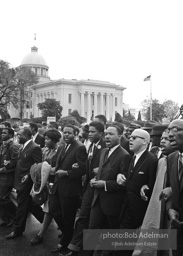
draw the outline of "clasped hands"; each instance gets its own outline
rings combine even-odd
[[[55,174],[56,174],[60,177],[68,176],[68,172],[64,170],[59,169],[61,170],[57,170]]]
[[[169,219],[170,217],[171,226],[177,228],[179,228],[182,224],[183,226],[183,221],[179,221],[178,219],[179,217],[179,213],[175,210],[170,208],[168,211]]]
[[[101,180],[96,180],[96,177],[94,177],[94,178],[90,180],[90,186],[96,188],[101,189],[105,187],[105,181]]]

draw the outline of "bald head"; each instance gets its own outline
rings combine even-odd
[[[147,141],[148,144],[150,141],[150,136],[148,132],[144,130],[140,129],[136,129],[132,132],[131,136],[136,136],[141,137]]]
[[[176,127],[183,128],[183,119],[176,119],[174,120],[170,123],[168,127]]]

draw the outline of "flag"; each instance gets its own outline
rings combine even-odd
[[[151,77],[151,75],[147,76],[144,80],[145,81],[150,81]]]

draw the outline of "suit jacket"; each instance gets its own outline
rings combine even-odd
[[[167,186],[171,186],[172,190],[172,194],[171,198],[167,201],[166,206],[167,204],[167,210],[171,208],[175,210],[179,213],[179,220],[182,221],[183,221],[183,184],[180,183],[178,176],[178,164],[179,152],[178,151],[171,153],[167,158]]]
[[[30,189],[32,186],[32,181],[30,175],[30,169],[33,164],[42,162],[42,152],[40,146],[39,146],[35,143],[32,141],[31,140],[21,152],[20,150],[20,154],[17,163],[15,171],[15,178],[14,185],[15,189],[20,190],[26,189]],[[26,181],[22,183],[21,180],[25,175],[29,175],[29,177]]]
[[[132,169],[132,162],[130,165],[128,172],[127,183],[126,187],[127,191],[127,195],[122,211],[121,218],[123,217],[123,213],[127,205],[129,207],[133,217],[132,218],[135,224],[134,229],[136,225],[137,227],[141,225],[146,211],[155,182],[158,160],[154,155],[147,150],[140,156],[140,157],[134,167]],[[141,197],[140,195],[140,191],[143,185],[148,185],[149,189],[146,194],[148,198],[148,201],[144,201]]]
[[[45,139],[43,135],[42,137],[42,135],[38,133],[38,136],[37,134],[36,138],[34,142],[40,146],[42,149],[45,145]]]
[[[125,136],[121,136],[120,143],[121,147],[122,147],[131,155],[133,155],[133,153],[134,152],[130,151],[129,146],[129,141]]]
[[[106,145],[102,138],[96,147],[95,145],[94,150],[92,157],[87,157],[86,164],[86,175],[84,183],[84,191],[85,191],[87,186],[92,178],[95,178],[93,177],[97,175],[93,172],[93,169],[99,167],[99,165],[101,150],[104,148],[106,148]],[[90,151],[90,147],[91,149],[92,143],[89,148],[89,153]]]
[[[87,156],[86,149],[84,145],[81,142],[74,140],[71,144],[70,146],[64,154],[64,150],[65,146],[63,143],[59,148],[58,156],[57,158],[55,171],[60,170],[58,169],[64,170],[68,172],[68,176],[60,177],[56,174],[55,177],[55,181],[53,186],[52,193],[54,193],[58,190],[59,194],[63,196],[79,196],[81,195],[82,187],[82,177],[85,173],[85,163]],[[79,168],[72,168],[72,165],[76,163],[79,165]]]
[[[10,140],[4,147],[2,144],[2,149],[0,157],[0,167],[2,170],[0,173],[0,197],[2,197],[13,187],[14,181],[14,174],[17,162],[18,157],[19,149],[18,145],[13,142],[13,140]],[[5,164],[4,163],[5,159],[8,163],[7,165]]]
[[[125,188],[117,184],[116,179],[117,179],[117,175],[120,173],[124,174],[126,177],[131,157],[127,151],[120,146],[119,145],[107,159],[105,162],[105,157],[106,151],[109,149],[104,149],[102,150],[100,159],[99,170],[97,176],[97,180],[102,180],[106,181],[106,186],[107,192],[103,189],[96,189],[95,187],[93,202],[92,201],[92,206],[94,205],[98,197],[99,197],[102,210],[106,215],[111,216],[118,216],[120,212],[123,201],[123,199],[125,192]]]

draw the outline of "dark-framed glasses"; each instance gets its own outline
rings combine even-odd
[[[133,135],[135,136],[130,136],[130,139],[135,140],[138,138],[142,139],[146,139],[140,136],[137,136]]]
[[[176,126],[172,126],[174,127],[167,128],[168,133],[172,131],[175,132],[182,131],[183,129],[183,128],[180,128]]]

